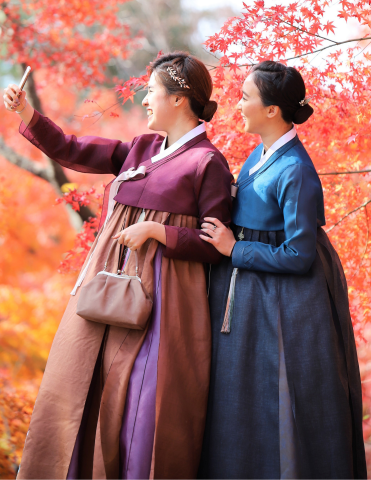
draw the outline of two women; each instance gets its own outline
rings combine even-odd
[[[219,265],[212,265],[209,296],[213,339],[210,393],[202,455],[198,473],[200,478],[367,478],[362,435],[361,389],[358,364],[348,304],[345,278],[338,257],[321,227],[325,224],[322,187],[311,161],[297,135],[293,123],[302,124],[314,112],[305,98],[305,85],[298,71],[275,62],[263,62],[252,69],[243,86],[243,96],[239,105],[248,132],[261,134],[263,143],[252,153],[241,170],[233,212],[232,231],[228,229],[230,175],[222,156],[200,135],[195,117],[209,119],[201,110],[211,94],[199,98],[203,84],[186,69],[186,59],[179,61],[168,55],[155,62],[145,105],[149,114],[149,127],[167,131],[167,145],[157,136],[136,138],[130,145],[99,139],[66,138],[56,126],[36,113],[24,111],[24,120],[31,125],[21,130],[32,142],[63,165],[83,171],[117,173],[130,167],[159,160],[164,165],[161,176],[151,172],[147,179],[125,184],[116,197],[116,207],[99,236],[86,276],[77,283],[84,283],[98,271],[111,236],[122,224],[126,214],[130,225],[117,238],[142,254],[143,276],[154,293],[155,306],[150,326],[144,335],[110,327],[106,331],[75,316],[76,300],[72,299],[56,337],[34,413],[22,463],[21,478],[48,477],[69,472],[69,479],[84,475],[129,478],[194,478],[198,464],[208,386],[209,336],[204,274],[200,262],[217,262],[221,260],[210,247],[215,246],[224,257]],[[58,363],[69,352],[73,355],[62,368]],[[9,92],[8,108],[15,106],[13,93]],[[195,216],[205,220],[200,234]],[[177,105],[184,109],[184,116],[175,117]],[[136,225],[145,208],[145,223]],[[157,241],[167,245],[163,251],[157,248]],[[96,377],[102,374],[103,391]],[[189,133],[179,140],[187,124]],[[146,394],[138,395],[139,383]],[[160,225],[168,217],[170,226]]]
[[[357,355],[349,310],[346,282],[340,261],[322,227],[325,223],[322,186],[312,163],[293,126],[305,122],[313,112],[305,96],[305,86],[299,71],[275,62],[265,61],[253,67],[243,85],[242,98],[238,106],[245,122],[245,132],[260,134],[262,142],[252,153],[243,166],[237,181],[238,190],[233,208],[232,232],[214,218],[205,218],[203,239],[225,255],[221,263],[212,267],[209,299],[213,334],[211,379],[206,429],[199,478],[367,478],[362,430],[362,395]]]
[[[149,129],[167,132],[166,139],[157,134],[143,135],[128,143],[100,138],[67,136],[52,121],[33,110],[14,84],[6,90],[4,100],[8,109],[19,113],[23,121],[19,130],[28,140],[61,165],[81,172],[114,174],[117,178],[110,186],[105,220],[82,270],[53,343],[28,432],[18,478],[112,478],[196,478],[200,458],[206,413],[210,370],[211,334],[204,264],[219,262],[222,256],[215,248],[200,240],[199,219],[214,215],[229,225],[231,212],[230,184],[232,179],[225,157],[207,140],[204,123],[198,120],[210,121],[218,105],[210,100],[212,80],[204,64],[190,55],[177,52],[158,58],[151,66],[152,73],[143,105],[147,109]],[[103,270],[109,248],[117,240],[139,254],[139,272],[143,285],[154,301],[152,316],[145,331],[108,326],[83,319],[76,314],[77,303],[82,287]],[[135,256],[130,255],[125,266],[125,273],[135,275]],[[118,271],[119,248],[109,262],[107,271]]]

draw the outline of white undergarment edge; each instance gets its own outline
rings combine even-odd
[[[288,132],[279,138],[268,150],[264,155],[264,148],[262,151],[261,157],[258,163],[249,170],[249,176],[250,176],[262,167],[277,150],[290,141],[297,135],[297,133],[294,124],[292,129]]]
[[[202,133],[206,132],[205,123],[201,122],[198,126],[188,132],[168,148],[165,148],[167,138],[166,136],[161,146],[160,153],[159,153],[151,158],[152,164],[172,154],[186,143]]]

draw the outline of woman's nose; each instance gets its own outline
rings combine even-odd
[[[242,108],[241,99],[237,104],[236,108],[238,111],[242,111]]]
[[[142,106],[148,106],[148,98],[147,100],[148,95],[146,95],[143,100],[142,102]]]

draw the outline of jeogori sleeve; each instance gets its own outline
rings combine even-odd
[[[75,135],[65,135],[61,128],[52,121],[35,110],[33,117],[28,127],[22,122],[19,129],[20,133],[28,140],[50,158],[54,160],[64,167],[84,173],[107,174],[113,174],[117,176],[134,142],[125,143],[118,140],[114,140],[93,136],[76,137]]]
[[[227,163],[220,153],[216,152],[210,152],[203,157],[199,163],[195,177],[194,192],[197,199],[199,211],[199,227],[205,217],[216,217],[227,226],[230,226],[232,205],[230,187],[233,177],[230,171]],[[201,229],[193,229],[185,227],[165,226],[167,246],[164,250],[164,256],[170,258],[207,263],[217,263],[221,261],[222,255],[210,244],[200,239]]]

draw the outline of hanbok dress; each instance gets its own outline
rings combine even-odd
[[[232,212],[232,226],[237,242],[230,257],[211,267],[210,296],[210,310],[212,326],[212,366],[206,430],[198,478],[258,479],[297,478],[367,478],[362,428],[362,396],[359,368],[353,331],[349,310],[346,281],[339,258],[322,228],[325,224],[323,193],[320,181],[310,158],[293,128],[264,153],[262,144],[256,148],[243,165],[237,181],[238,190]]]
[[[108,478],[196,478],[200,458],[206,414],[211,354],[211,332],[204,263],[220,262],[221,256],[217,250],[200,239],[200,222],[207,215],[219,216],[226,225],[230,222],[231,208],[230,185],[232,178],[225,157],[208,141],[203,122],[169,148],[165,148],[166,140],[158,134],[140,135],[129,143],[95,137],[80,137],[66,134],[49,119],[36,112],[27,128],[22,122],[20,132],[44,153],[64,166],[82,172],[116,175],[116,179],[109,185],[104,204],[102,226],[83,267],[55,337],[34,409],[18,475],[18,479]],[[154,307],[145,331],[108,326],[83,319],[76,314],[76,305],[82,287],[103,269],[114,233],[139,221],[155,221],[166,225],[166,247],[149,238],[138,250],[140,277],[147,292],[153,294]],[[125,274],[135,275],[135,256],[126,256]],[[119,248],[108,264],[108,271],[114,272],[118,269]]]

